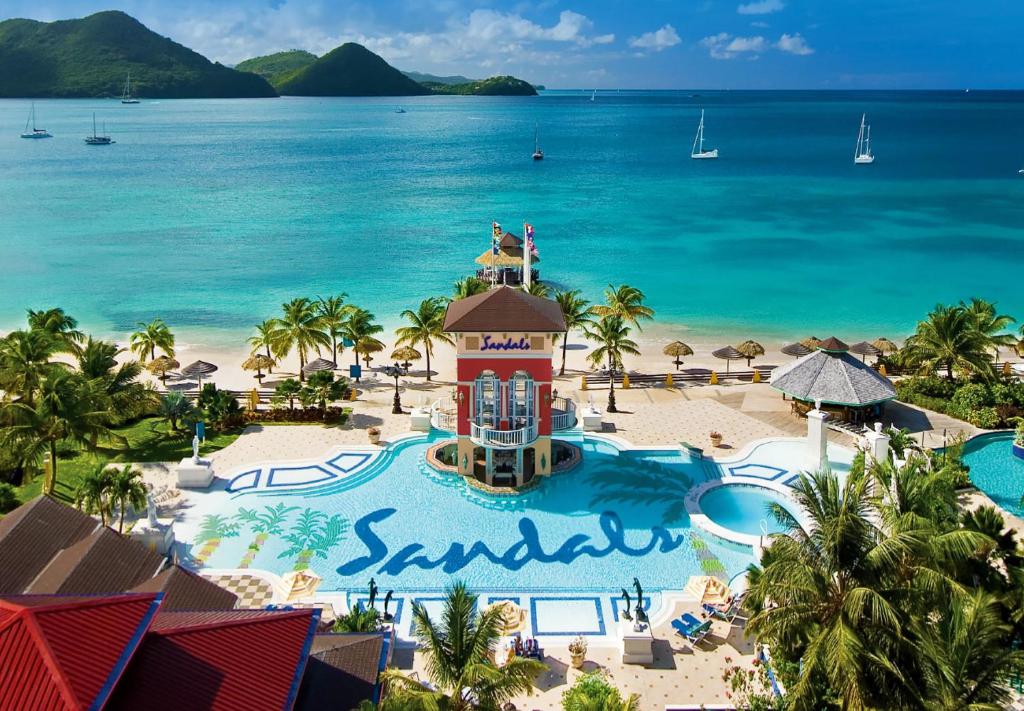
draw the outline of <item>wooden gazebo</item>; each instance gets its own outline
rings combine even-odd
[[[505,232],[499,241],[497,255],[490,247],[474,261],[483,268],[477,270],[476,276],[489,283],[492,281],[492,269],[495,283],[516,286],[521,284],[523,280],[522,272],[524,265],[524,240],[510,232]],[[539,281],[539,271],[531,266],[532,276],[532,281]],[[534,265],[540,262],[539,256],[531,256],[530,263]]]

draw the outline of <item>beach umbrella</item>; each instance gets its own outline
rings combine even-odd
[[[682,362],[680,357],[693,355],[693,351],[691,347],[680,341],[674,341],[664,347],[663,352],[666,355],[674,358],[674,363],[678,371]]]
[[[742,354],[747,360],[747,366],[749,367],[752,359],[765,353],[765,350],[763,346],[755,341],[751,340],[747,340],[736,347],[736,351]]]
[[[146,366],[149,371],[160,378],[161,382],[165,382],[168,372],[172,371],[180,366],[179,362],[173,358],[166,355],[161,355],[153,360]]]
[[[512,635],[518,632],[526,631],[528,616],[526,610],[521,607],[511,600],[499,600],[487,606],[486,610],[500,609],[501,623],[500,631],[503,636]]]
[[[814,336],[810,336],[800,341],[799,343],[811,351],[817,349],[821,342],[821,340]]]
[[[726,360],[727,366],[726,372],[729,373],[729,362],[732,360],[738,360],[746,358],[745,354],[740,353],[737,349],[731,346],[727,346],[711,352],[713,356],[720,359]]]
[[[181,372],[182,376],[190,378],[195,377],[198,379],[199,387],[201,390],[203,377],[210,375],[218,370],[217,366],[201,360],[198,360],[183,368]]]
[[[261,353],[257,353],[252,355],[242,363],[242,368],[246,370],[257,370],[255,377],[260,381],[264,376],[262,369],[267,368],[271,368],[275,363],[273,359]]]
[[[797,342],[785,346],[780,349],[782,353],[795,357],[801,357],[807,355],[813,351],[813,349],[805,346],[802,342]]]
[[[371,354],[380,352],[385,349],[385,344],[375,338],[367,336],[359,340],[354,347],[354,351],[358,354],[364,356],[364,361],[368,368],[372,359]]]
[[[391,355],[392,359],[401,363],[406,370],[411,366],[411,361],[416,361],[422,358],[422,354],[417,350],[411,346],[405,346],[397,349]]]
[[[290,571],[283,574],[277,588],[281,600],[285,603],[312,596],[320,585],[321,578],[309,568],[301,570]]]
[[[717,578],[710,577],[701,598],[701,603],[715,606],[728,604],[733,600],[734,594],[727,584]]]
[[[306,364],[302,369],[306,375],[321,371],[334,371],[337,367],[335,362],[322,358],[318,358]]]
[[[900,348],[894,342],[881,336],[870,343],[874,347],[883,355],[897,352]]]
[[[862,355],[862,361],[863,363],[868,355],[876,357],[882,352],[871,343],[864,341],[851,345],[849,351],[856,354]]]

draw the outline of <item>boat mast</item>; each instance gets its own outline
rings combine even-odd
[[[698,144],[699,142],[701,153],[703,150],[703,137],[704,115],[704,111],[702,108],[701,116],[698,128],[691,151],[691,155],[698,155]]]

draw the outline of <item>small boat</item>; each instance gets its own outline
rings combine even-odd
[[[1018,174],[1024,176],[1024,169],[1020,169],[1019,171],[1018,169]]]
[[[544,154],[539,145],[539,125],[535,125],[535,150],[532,155],[532,159],[535,161],[544,160]]]
[[[108,134],[106,136],[105,127],[105,123],[103,127],[104,131],[103,135],[97,134],[96,129],[96,123],[95,112],[93,118],[93,134],[84,139],[88,145],[109,145],[115,143]]]
[[[704,150],[704,111],[702,108],[700,121],[691,151],[691,159],[718,159],[718,148],[708,150]]]
[[[122,95],[121,102],[123,104],[138,104],[141,102],[136,98],[131,97],[130,70],[127,75]]]
[[[594,89],[590,98],[590,102],[594,102],[596,98],[596,89]]]
[[[407,113],[405,109],[400,106],[395,109],[395,113],[398,114],[402,114]]]
[[[862,123],[861,121],[854,157],[854,164],[869,164],[873,163],[875,159],[871,151],[870,138],[870,124],[866,124],[866,114],[862,114]]]
[[[44,129],[38,128],[35,124],[35,115],[34,102],[31,106],[30,114],[25,127],[25,131],[21,134],[21,138],[30,139],[34,139],[49,138],[53,136],[50,133]]]

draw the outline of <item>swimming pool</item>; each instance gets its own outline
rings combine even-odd
[[[972,482],[1002,508],[1018,516],[1024,517],[1024,507],[1021,503],[1021,497],[1024,493],[1024,460],[1013,455],[1011,448],[1014,437],[1013,432],[1001,432],[981,435],[970,440],[963,446],[963,462],[970,467],[969,475]]]
[[[762,522],[767,526],[767,533],[783,533],[787,530],[769,511],[769,505],[773,503],[781,504],[790,514],[794,513],[794,506],[776,493],[763,487],[736,483],[730,483],[710,489],[699,498],[699,505],[703,513],[713,522],[730,530],[749,535],[759,535],[763,533],[761,526]]]
[[[198,567],[225,569],[251,567],[279,574],[295,568],[310,567],[323,578],[320,590],[363,591],[372,576],[381,588],[402,591],[435,591],[458,579],[479,590],[616,591],[629,585],[635,575],[647,590],[682,589],[691,575],[715,574],[730,579],[752,562],[752,551],[692,529],[684,502],[685,494],[694,485],[715,476],[713,467],[675,451],[620,451],[610,443],[588,437],[571,440],[583,449],[583,462],[573,470],[546,478],[535,488],[515,496],[492,496],[473,489],[455,475],[439,473],[425,463],[425,450],[444,436],[433,435],[399,443],[382,453],[336,452],[326,461],[302,466],[260,466],[234,476],[233,491],[222,490],[191,495],[187,515],[176,525],[182,558]]]

